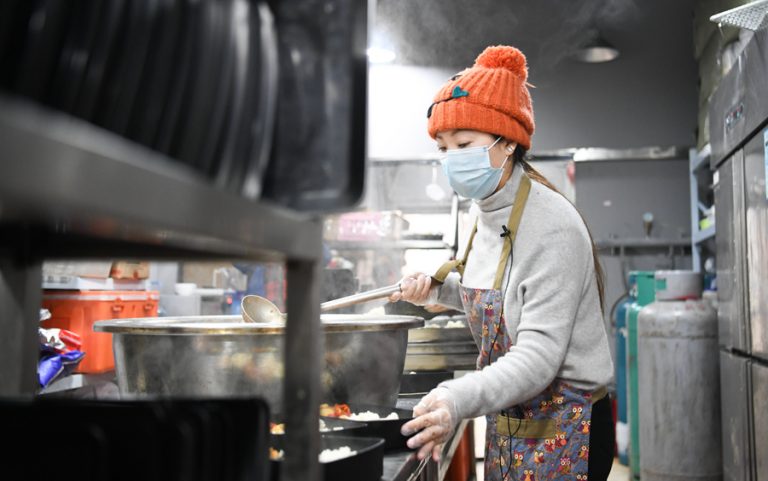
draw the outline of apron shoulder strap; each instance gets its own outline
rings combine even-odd
[[[458,259],[444,263],[432,277],[441,283],[443,283],[449,273],[455,270],[463,277],[464,270],[468,257],[470,251],[472,247],[473,241],[477,231],[477,220],[476,220],[471,234],[464,252],[463,259]]]
[[[517,192],[512,210],[505,231],[502,235],[504,242],[494,282],[494,289],[499,290],[501,287],[504,271],[514,243],[524,209],[531,187],[531,182],[529,177],[523,172],[520,185]],[[476,220],[471,234],[464,252],[463,258],[444,263],[432,277],[437,281],[444,282],[447,276],[451,271],[456,270],[463,277],[464,271],[469,253],[472,248],[474,238],[477,232],[477,220]]]
[[[531,187],[531,182],[529,177],[524,174],[521,178],[521,182],[517,192],[512,210],[509,217],[508,224],[501,235],[504,239],[502,251],[494,280],[494,289],[500,290],[503,279],[505,268],[513,247],[519,227],[521,219]]]

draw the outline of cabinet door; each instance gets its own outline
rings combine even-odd
[[[768,481],[768,449],[768,366],[752,362],[752,398],[754,418],[754,424],[753,428],[754,440],[755,477],[756,481]]]
[[[749,362],[746,358],[738,357],[730,353],[721,351],[720,358],[721,403],[722,415],[722,443],[723,477],[724,481],[751,481],[751,474],[752,451],[750,431],[751,419],[750,415]]]
[[[746,232],[748,291],[748,310],[751,332],[751,349],[754,356],[768,360],[768,192],[766,188],[766,171],[768,167],[768,157],[767,134],[761,130],[744,147],[744,167],[745,179],[744,186],[746,225]]]
[[[718,171],[719,180],[715,186],[717,270],[719,341],[720,345],[746,352],[749,351],[747,320],[745,306],[746,295],[744,266],[745,262],[744,253],[745,249],[743,211],[743,151],[738,151],[723,163]]]

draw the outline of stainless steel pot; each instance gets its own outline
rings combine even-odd
[[[124,396],[145,395],[206,397],[215,396],[258,396],[267,400],[273,410],[280,410],[282,397],[284,337],[284,325],[243,322],[241,316],[195,316],[171,318],[144,318],[101,321],[94,324],[94,331],[112,333],[118,386]],[[423,326],[424,320],[418,317],[388,316],[322,315],[325,337],[325,365],[321,379],[324,401],[395,406],[404,364],[409,329]]]
[[[469,370],[475,369],[478,353],[478,348],[468,326],[466,316],[437,316],[431,320],[427,321],[425,327],[411,330],[408,335],[408,343],[404,367],[406,372],[415,371]],[[445,327],[451,323],[462,323],[462,327]]]

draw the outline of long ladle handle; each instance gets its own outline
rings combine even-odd
[[[401,291],[400,284],[396,284],[389,286],[380,288],[355,294],[337,299],[325,302],[321,304],[321,311],[325,312],[377,299],[388,297],[392,294]]]

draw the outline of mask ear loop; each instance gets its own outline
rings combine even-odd
[[[505,158],[501,165],[498,169],[503,169],[506,164],[506,163],[511,156],[512,156],[514,152],[513,152],[508,155]],[[489,146],[488,147],[488,151],[496,145],[502,138],[503,137],[499,136],[494,143]]]
[[[512,154],[511,154],[507,156],[506,156],[504,160],[499,168],[500,169],[504,169],[504,167],[507,161]]]
[[[489,147],[488,145],[488,151],[496,145],[502,138],[500,135]]]

